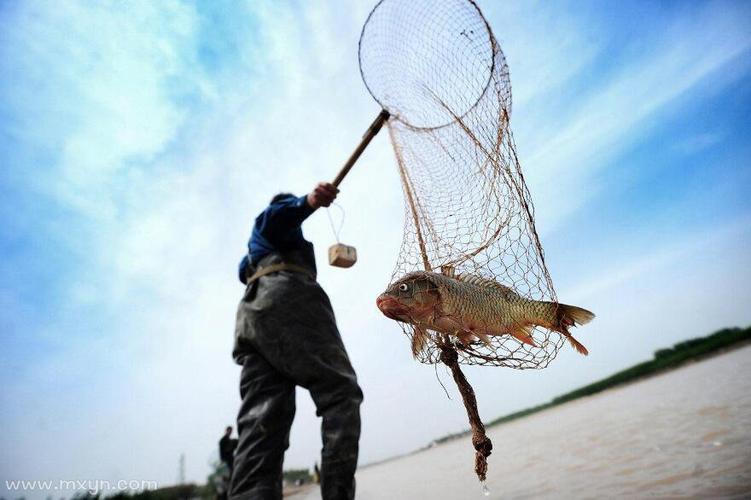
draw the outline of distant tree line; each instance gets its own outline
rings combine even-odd
[[[154,489],[149,489],[138,492],[133,492],[127,491],[105,496],[100,493],[96,493],[84,492],[74,495],[71,500],[113,500],[179,500],[202,499],[213,499],[216,493],[207,485],[199,485],[191,483],[177,485]]]
[[[302,484],[308,483],[312,481],[312,477],[308,469],[292,469],[283,471],[283,479],[289,484],[296,484],[299,482]]]

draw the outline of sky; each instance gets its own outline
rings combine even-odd
[[[58,1],[0,2],[0,429],[0,497],[17,498],[7,480],[153,480],[164,486],[178,481],[180,456],[184,454],[186,480],[204,482],[225,425],[233,425],[239,405],[238,368],[231,359],[235,311],[244,289],[235,276],[254,218],[276,191],[306,192],[319,181],[332,179],[379,110],[360,79],[356,42],[373,1],[149,2],[145,1]],[[472,366],[465,371],[476,391],[481,415],[487,420],[536,404],[648,358],[657,349],[725,327],[751,325],[751,4],[743,1],[544,2],[478,1],[508,59],[514,100],[511,122],[522,167],[536,207],[537,226],[559,300],[593,310],[598,318],[575,333],[591,354],[584,359],[566,346],[547,369],[534,372]],[[435,438],[467,428],[466,414],[446,368],[417,364],[402,331],[375,308],[374,301],[390,279],[402,236],[403,200],[387,134],[379,135],[345,181],[331,216],[337,226],[344,215],[341,241],[358,247],[359,263],[347,270],[326,266],[326,248],[335,241],[328,216],[318,211],[304,225],[305,236],[316,244],[320,283],[331,297],[341,333],[365,395],[360,462],[366,464],[420,448]],[[319,422],[307,391],[297,388],[298,408],[284,467],[311,467],[320,452]],[[467,473],[471,473],[472,446],[467,442]],[[23,496],[43,498],[48,493],[25,491]]]

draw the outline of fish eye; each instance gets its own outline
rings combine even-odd
[[[401,283],[403,284],[400,284],[398,288],[399,288],[400,291],[405,292],[409,290],[409,286],[405,283]]]

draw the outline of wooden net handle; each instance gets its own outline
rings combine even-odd
[[[337,188],[348,173],[366,148],[373,138],[377,135],[385,121],[389,118],[390,114],[386,110],[382,110],[370,126],[364,135],[360,143],[353,152],[335,178],[332,183]]]

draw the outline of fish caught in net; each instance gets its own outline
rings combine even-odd
[[[467,409],[477,452],[475,468],[479,478],[484,481],[491,447],[478,413],[474,392],[458,366],[462,363],[528,369],[546,368],[566,341],[584,355],[587,350],[569,333],[569,328],[593,319],[590,311],[558,303],[535,226],[533,205],[521,168],[510,126],[511,88],[506,58],[480,10],[473,0],[381,0],[370,14],[362,30],[359,52],[361,74],[369,91],[387,113],[389,135],[395,153],[405,201],[405,222],[403,240],[391,283],[376,303],[385,315],[398,321],[409,338],[415,358],[424,363],[443,363],[450,367]]]

